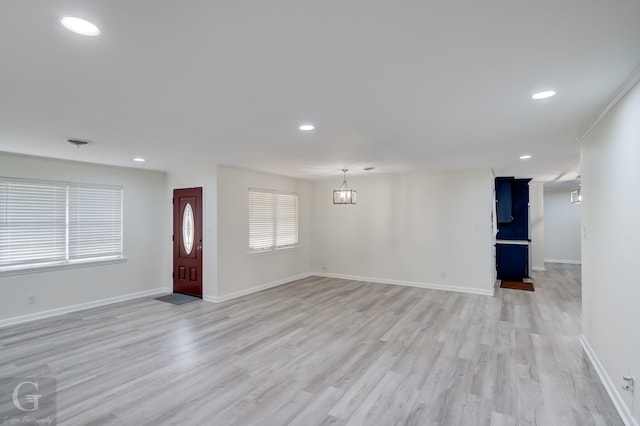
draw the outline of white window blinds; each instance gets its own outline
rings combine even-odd
[[[80,261],[122,257],[122,188],[59,182],[25,180],[12,178],[0,178],[0,271],[62,264]]]
[[[69,260],[87,259],[101,257],[120,256],[122,252],[122,190],[118,188],[112,188],[84,186],[70,186],[69,191]]]
[[[34,181],[14,181],[4,179],[0,181],[0,268],[9,268],[23,265],[27,266],[33,264],[64,261],[66,257],[66,188],[58,184]]]
[[[255,251],[270,250],[298,245],[298,194],[263,189],[249,188],[249,249]]]

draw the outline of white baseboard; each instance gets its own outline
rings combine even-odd
[[[574,260],[556,259],[544,259],[544,262],[547,263],[557,263],[572,264],[576,264],[580,265],[582,261],[578,260]]]
[[[451,291],[465,293],[484,295],[493,296],[495,291],[495,287],[486,290],[469,287],[453,286],[407,281],[381,278],[357,276],[331,273],[313,273],[312,275],[324,277],[334,278],[358,281],[387,284],[438,290]]]
[[[623,400],[617,388],[611,380],[584,335],[581,335],[580,342],[586,354],[597,373],[615,407],[626,426],[639,426],[637,421],[633,417],[629,409]]]
[[[87,309],[106,305],[143,297],[147,297],[152,295],[164,293],[171,293],[171,289],[167,288],[157,288],[149,290],[113,297],[65,307],[59,308],[11,318],[0,320],[0,327],[4,327],[31,321],[55,316]]]
[[[546,271],[546,268],[545,267],[533,266],[532,269],[534,271],[542,271],[542,272]]]
[[[215,303],[219,303],[233,299],[264,290],[278,286],[297,280],[309,277],[313,275],[312,273],[305,273],[285,278],[253,287],[235,292],[220,296],[204,295],[203,300]]]

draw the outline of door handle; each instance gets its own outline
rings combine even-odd
[[[199,251],[202,250],[202,245],[200,245],[195,248]]]

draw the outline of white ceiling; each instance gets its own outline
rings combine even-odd
[[[374,165],[377,172],[492,167],[498,175],[513,175],[547,181],[574,179],[579,170],[579,137],[640,64],[640,0],[513,0],[405,1],[323,0],[227,1],[109,0],[99,1],[1,0],[0,5],[0,151],[161,170],[220,163],[311,179],[339,174],[343,167],[357,170]],[[99,37],[84,37],[65,30],[58,21],[65,14],[92,20],[103,31]],[[559,95],[543,102],[529,99],[533,91],[554,88]],[[95,143],[79,149],[61,141],[65,137],[87,138]],[[304,135],[296,127],[305,121],[316,123],[316,130]],[[133,156],[145,156],[146,164],[133,163]],[[525,163],[517,158],[526,152],[534,157]]]

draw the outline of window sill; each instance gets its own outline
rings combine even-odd
[[[293,251],[297,250],[300,246],[299,245],[295,245],[293,246],[289,246],[281,248],[270,249],[266,250],[255,250],[257,251],[250,250],[247,254],[248,257],[252,257],[280,253],[286,252]]]
[[[112,258],[100,260],[94,260],[80,261],[68,263],[54,264],[30,267],[25,267],[13,269],[0,270],[0,277],[37,273],[79,268],[99,266],[123,263],[127,262],[127,257],[122,257],[120,258]]]

